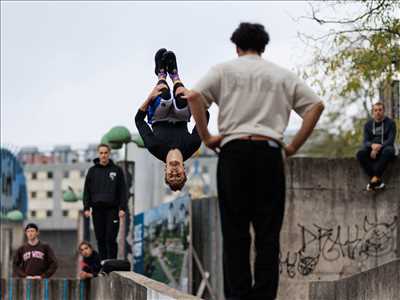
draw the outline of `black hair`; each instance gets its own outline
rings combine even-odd
[[[251,50],[255,51],[259,54],[263,53],[265,49],[265,46],[269,43],[270,39],[269,35],[262,24],[256,23],[251,23],[241,22],[239,26],[233,33],[230,39],[237,47],[244,51]]]
[[[25,231],[30,228],[33,228],[37,230],[35,231],[39,231],[39,230],[38,226],[34,223],[30,223],[25,226]]]

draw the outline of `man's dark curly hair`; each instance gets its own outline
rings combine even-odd
[[[263,25],[256,23],[246,23],[244,22],[239,24],[239,26],[233,33],[230,40],[239,48],[244,51],[251,50],[255,51],[259,54],[264,53],[265,47],[269,42],[270,38]]]

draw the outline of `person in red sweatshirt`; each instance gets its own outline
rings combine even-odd
[[[39,235],[39,230],[37,225],[33,223],[29,223],[25,228],[25,234],[27,238],[27,243],[18,248],[13,261],[14,271],[14,276],[22,278],[34,279],[50,278],[56,271],[58,266],[56,258],[53,251],[50,246],[40,241],[38,237]]]

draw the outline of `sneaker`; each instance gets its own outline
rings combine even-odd
[[[177,74],[178,72],[177,64],[176,59],[174,52],[170,51],[165,51],[167,52],[163,53],[163,61],[169,74]]]
[[[374,188],[372,184],[370,183],[368,183],[366,187],[366,190],[369,192],[374,191]]]
[[[374,189],[376,190],[380,190],[384,188],[385,186],[384,182],[382,181],[381,181],[376,184],[375,185]]]
[[[163,59],[163,55],[168,51],[164,48],[162,48],[158,50],[155,55],[155,74],[158,76],[160,72],[161,69],[164,69],[165,73],[167,72],[165,64]]]

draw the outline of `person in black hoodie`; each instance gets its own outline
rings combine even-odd
[[[94,160],[95,165],[90,168],[87,174],[85,181],[83,198],[84,212],[84,216],[88,217],[92,216],[94,229],[98,245],[98,248],[101,260],[108,259],[114,259],[117,257],[118,247],[116,240],[118,234],[120,221],[119,219],[124,217],[127,207],[127,195],[125,179],[122,169],[118,166],[109,158],[111,149],[108,144],[100,144],[97,148],[99,157]]]
[[[367,185],[367,190],[369,191],[382,189],[385,185],[382,179],[383,174],[388,164],[395,156],[394,144],[396,136],[396,125],[393,120],[385,116],[384,111],[384,104],[381,102],[376,102],[372,108],[372,114],[373,118],[366,123],[364,127],[364,135],[362,148],[357,152],[357,157],[362,167],[371,180]]]
[[[184,161],[191,157],[198,149],[202,143],[195,126],[191,134],[188,132],[187,125],[190,119],[191,114],[188,105],[187,100],[183,98],[183,94],[186,89],[179,78],[175,54],[171,51],[161,48],[155,53],[155,73],[158,78],[157,84],[139,109],[135,117],[135,122],[138,130],[144,142],[145,147],[157,158],[166,163],[165,168],[165,181],[173,191],[182,189],[186,181],[186,176],[184,166]],[[173,83],[173,97],[171,97],[171,93],[166,80],[168,73]],[[147,120],[151,127],[144,121],[147,115]],[[207,119],[209,119],[209,115],[207,111]]]
[[[79,252],[82,256],[82,260],[80,265],[81,269],[80,273],[79,274],[79,278],[84,279],[92,278],[97,276],[101,269],[101,263],[99,254],[95,251],[90,243],[86,241],[82,241],[79,245],[78,248]]]

